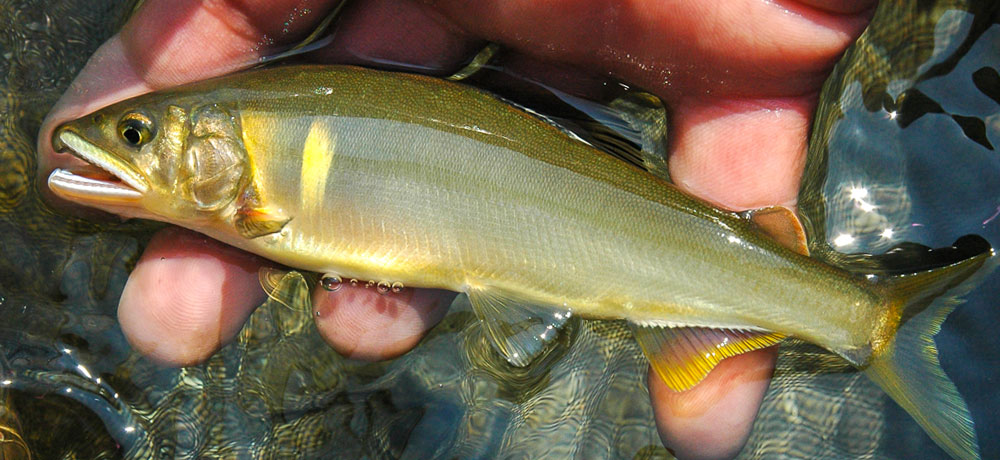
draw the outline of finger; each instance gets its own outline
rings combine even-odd
[[[216,2],[207,2],[199,0],[147,1],[120,32],[125,56],[145,83],[154,89],[173,86],[222,74],[256,63],[260,57],[270,55],[305,37],[338,2],[334,0],[247,0]]]
[[[674,109],[675,116],[671,140],[673,144],[669,165],[672,178],[679,187],[690,193],[729,209],[740,210],[778,204],[794,206],[804,165],[811,114],[814,101],[810,96],[797,98],[699,102],[677,105]]]
[[[434,289],[420,289],[404,288],[397,292],[380,293],[374,288],[344,286],[336,292],[328,292],[322,289],[315,291],[313,296],[316,324],[323,338],[343,355],[354,359],[378,360],[396,357],[414,347],[429,329],[438,323],[445,315],[451,302],[457,294],[453,292]]]
[[[819,87],[835,61],[866,25],[875,1],[848,1],[852,5],[845,14],[792,1],[768,2],[745,0],[714,2],[682,0],[609,4],[598,0],[518,1],[500,0],[469,2],[458,0],[436,0],[431,3],[446,16],[471,34],[499,42],[546,61],[566,62],[585,69],[599,69],[658,94],[671,102],[690,93],[715,97],[782,97],[812,93]]]
[[[682,189],[729,209],[742,210],[777,204],[794,206],[804,163],[810,118],[814,101],[811,97],[728,101],[684,101],[675,107],[674,141],[670,164],[671,176]],[[730,458],[739,452],[746,440],[773,370],[775,349],[728,358],[714,369],[704,381],[688,392],[672,394],[658,382],[651,389],[658,428],[663,441],[682,458]]]
[[[204,360],[234,337],[252,310],[264,300],[265,295],[259,284],[257,270],[266,261],[188,230],[169,228],[157,233],[150,241],[127,282],[119,304],[118,317],[127,339],[137,351],[161,363],[178,366],[193,364]]]
[[[742,210],[777,204],[794,206],[804,165],[811,99],[807,98],[788,99],[681,105],[675,109],[674,150],[669,164],[672,178],[683,190],[729,209]],[[747,439],[774,365],[775,351],[771,349],[725,359],[693,390],[674,394],[652,373],[650,379],[652,401],[661,438],[681,458],[730,458],[738,452]]]
[[[342,11],[334,32],[336,39],[331,45],[310,54],[310,58],[322,62],[342,64],[355,64],[391,68],[400,68],[426,74],[449,74],[457,70],[458,66],[484,46],[483,40],[473,38],[444,18],[436,11],[422,4],[406,0],[369,0],[371,1],[349,3]]]
[[[676,392],[665,385],[655,371],[650,370],[647,378],[651,399],[656,409],[654,413],[662,441],[680,459],[726,459],[735,457],[745,443],[774,369],[777,352],[776,346],[723,360],[698,386],[684,392]]]

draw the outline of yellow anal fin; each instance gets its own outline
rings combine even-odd
[[[756,225],[760,231],[767,235],[783,246],[802,255],[809,255],[806,236],[803,226],[794,211],[784,206],[772,206],[744,212],[741,214]]]
[[[654,369],[668,387],[675,391],[682,391],[692,388],[703,379],[723,359],[778,344],[785,336],[777,333],[736,329],[721,329],[698,327],[667,327],[634,325],[634,334],[638,342]]]

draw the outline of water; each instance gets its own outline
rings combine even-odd
[[[309,313],[270,301],[254,314],[236,340],[200,367],[161,369],[129,350],[115,319],[117,301],[127,275],[153,227],[145,223],[95,224],[51,212],[35,193],[34,137],[42,117],[95,47],[115,30],[132,8],[128,1],[52,1],[3,2],[0,11],[0,76],[5,94],[0,131],[0,366],[0,425],[18,432],[37,458],[108,458],[287,457],[294,454],[309,458],[563,458],[585,454],[589,458],[670,458],[656,435],[645,383],[646,363],[624,323],[570,319],[552,347],[530,368],[511,368],[490,346],[467,304],[461,301],[415,350],[391,362],[371,364],[344,359],[327,347],[315,331]],[[876,21],[828,82],[813,132],[809,169],[802,194],[815,254],[835,259],[846,253],[881,252],[904,239],[940,247],[967,233],[980,234],[1000,247],[1000,160],[995,149],[1000,141],[996,75],[1000,34],[995,11],[975,11],[959,2],[883,2]],[[857,458],[946,458],[911,419],[843,361],[808,345],[793,342],[783,347],[776,376],[742,458]],[[986,324],[995,324],[1000,275],[993,275],[949,320],[939,338],[943,363],[972,408],[985,458],[999,458],[1000,398],[989,384],[1000,381],[1000,346]],[[300,279],[280,279],[293,294]]]
[[[1000,136],[1000,111],[995,74],[1000,62],[1000,28],[997,3],[988,2],[883,2],[872,26],[844,58],[826,84],[810,144],[809,161],[799,203],[805,215],[820,216],[807,223],[815,255],[839,259],[851,253],[880,253],[905,240],[933,247],[947,246],[964,234],[979,234],[997,248],[1000,243],[1000,224],[994,217],[1000,207],[1000,156],[996,150]],[[970,405],[984,458],[1000,458],[1000,417],[996,416],[1000,399],[991,384],[1000,380],[1000,342],[982,326],[1000,322],[995,303],[1000,286],[1000,274],[993,273],[946,322],[937,339],[942,364]],[[856,415],[843,417],[861,437],[866,429],[872,429],[870,449],[840,451],[843,457],[866,453],[904,458],[948,458],[897,405],[883,401],[874,402],[885,409],[878,424],[864,425],[865,407],[850,407]],[[825,396],[833,407],[842,402],[836,387]],[[858,388],[872,385],[861,378],[850,383]],[[850,391],[852,398],[868,389]],[[893,27],[876,27],[883,20]]]

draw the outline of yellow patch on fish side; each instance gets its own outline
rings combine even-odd
[[[250,111],[240,112],[240,123],[244,145],[248,154],[253,158],[253,155],[268,151],[280,141],[279,137],[280,131],[273,128],[273,121],[268,116]]]
[[[300,182],[300,197],[301,203],[305,208],[318,206],[323,203],[327,180],[332,163],[336,141],[336,134],[330,131],[328,124],[323,118],[317,118],[311,125],[306,139],[303,146]]]

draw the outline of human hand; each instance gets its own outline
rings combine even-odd
[[[685,191],[732,210],[776,204],[794,205],[802,171],[808,131],[819,88],[837,58],[866,25],[872,1],[829,2],[810,0],[802,3],[747,0],[719,2],[718,6],[690,0],[614,3],[591,0],[531,1],[375,0],[347,5],[332,46],[315,54],[321,61],[334,63],[407,62],[428,68],[450,69],[490,39],[540,61],[557,62],[611,75],[661,96],[672,109],[670,172],[675,183]],[[54,126],[126,97],[241,69],[303,37],[335,2],[291,0],[216,2],[148,0],[128,25],[97,52],[44,123],[39,138],[40,176],[75,159],[52,152],[49,144]],[[185,230],[169,229],[154,236],[129,279],[120,301],[119,318],[126,336],[137,350],[162,362],[182,366],[204,360],[236,334],[253,308],[264,299],[255,272],[265,261]],[[699,386],[682,393],[671,392],[653,373],[648,380],[661,438],[679,456],[689,458],[732,457],[745,441],[773,369],[775,354],[772,348],[724,360]],[[412,347],[444,314],[453,293],[410,288],[395,296],[380,296],[373,290],[346,286],[333,296],[318,290],[314,295],[318,329],[329,343],[346,356],[375,359],[397,356]],[[589,78],[536,69],[532,72],[556,86],[586,91]]]

